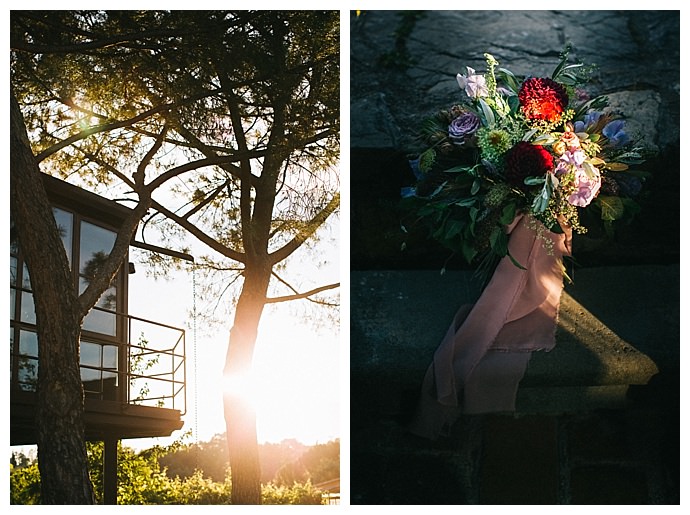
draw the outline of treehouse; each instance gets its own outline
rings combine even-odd
[[[185,375],[185,330],[137,317],[128,312],[128,275],[134,273],[134,267],[126,255],[125,264],[83,322],[80,344],[80,370],[84,393],[84,407],[85,433],[88,440],[105,442],[105,503],[114,503],[116,495],[116,452],[118,439],[167,436],[184,425],[181,418],[186,410]],[[129,211],[127,207],[47,175],[43,175],[45,186],[71,267],[74,284],[81,292],[87,286],[89,275],[110,252],[119,227]],[[10,264],[10,409],[10,445],[36,444],[35,421],[39,360],[33,297],[30,278],[16,239],[11,237]],[[131,245],[192,260],[191,257],[134,241]]]

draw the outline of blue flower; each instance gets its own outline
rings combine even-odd
[[[415,187],[405,187],[401,188],[401,197],[404,198],[415,197],[417,196],[417,192]]]
[[[592,126],[597,123],[603,114],[602,112],[596,111],[592,111],[584,116],[584,121],[576,121],[574,125],[574,132],[579,133],[585,132]]]
[[[615,120],[610,122],[603,128],[602,133],[609,141],[612,146],[618,146],[627,144],[630,140],[629,136],[625,132],[623,128],[625,124],[624,120]]]

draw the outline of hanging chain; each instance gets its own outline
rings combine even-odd
[[[195,442],[198,446],[199,441],[198,432],[198,385],[197,362],[197,308],[196,301],[197,297],[196,290],[196,264],[192,264],[193,294],[193,307],[192,316],[193,322],[192,326],[193,336],[193,350],[194,372],[194,436]],[[198,455],[198,449],[197,451],[197,457]]]

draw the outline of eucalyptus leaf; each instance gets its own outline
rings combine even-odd
[[[448,169],[444,170],[444,173],[468,173],[472,172],[475,167],[473,165],[472,167],[466,166],[455,166]]]
[[[522,139],[522,141],[528,141],[536,134],[537,130],[538,129],[534,128],[526,132]]]
[[[493,126],[496,123],[494,114],[491,108],[484,100],[480,98],[479,103],[486,122],[489,127]]]
[[[619,172],[621,171],[625,171],[629,168],[627,164],[618,162],[614,162],[610,163],[606,163],[606,169],[613,171]]]
[[[519,86],[518,81],[514,74],[510,70],[503,68],[498,68],[499,76],[503,79],[504,85],[516,95],[519,90]]]
[[[447,184],[447,181],[445,181],[435,189],[429,196],[429,198],[433,198],[439,194],[444,188]]]
[[[534,139],[532,143],[544,146],[552,144],[559,140],[555,136],[549,133],[545,133],[538,136]]]
[[[476,204],[478,200],[477,198],[473,197],[467,197],[453,202],[452,204],[455,205],[462,207],[470,207]]]
[[[524,178],[524,184],[529,186],[533,186],[537,185],[542,184],[545,182],[545,178],[543,177],[529,176]]]

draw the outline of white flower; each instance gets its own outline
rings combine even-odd
[[[470,67],[466,67],[467,71],[467,77],[461,74],[457,74],[456,78],[460,88],[465,90],[466,94],[471,98],[475,99],[480,97],[484,97],[488,95],[488,88],[486,84],[486,80],[483,75],[475,74],[475,70]]]

